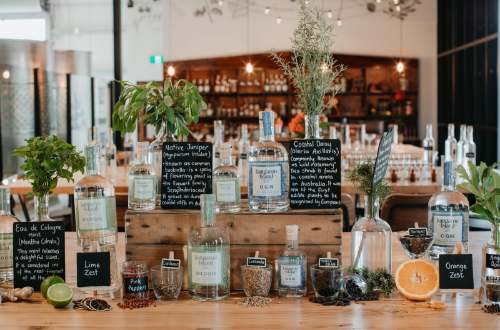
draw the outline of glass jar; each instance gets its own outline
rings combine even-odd
[[[260,296],[265,297],[269,295],[270,290],[272,283],[272,276],[273,270],[271,266],[265,267],[255,267],[244,265],[241,268],[241,272],[243,287],[245,293],[247,297],[256,296]]]
[[[485,303],[490,304],[500,304],[500,222],[497,221],[496,225],[492,223],[491,236],[491,240],[483,246],[482,257],[482,284],[485,294]]]
[[[320,139],[321,137],[320,122],[320,115],[318,114],[306,114],[304,117],[305,135],[305,139]]]
[[[148,276],[149,274],[148,266],[144,263],[139,261],[129,261],[123,263],[122,270],[123,295],[123,300],[148,300],[149,298]]]
[[[310,267],[312,285],[315,293],[315,298],[327,298],[334,297],[338,293],[341,288],[342,278],[342,272],[341,268],[324,267],[320,267],[316,264]]]
[[[351,254],[351,265],[356,269],[365,267],[372,271],[379,269],[385,269],[389,274],[391,271],[391,256],[392,252],[391,245],[391,229],[390,225],[379,217],[379,201],[371,196],[365,196],[365,216],[359,219],[354,225],[352,229]]]
[[[160,265],[156,265],[151,268],[151,273],[153,290],[155,295],[157,299],[162,300],[168,300],[177,299],[180,293],[182,287],[183,281],[183,270],[181,267],[177,269],[160,267]]]

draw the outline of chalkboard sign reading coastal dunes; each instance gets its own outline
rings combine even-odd
[[[199,198],[200,194],[212,193],[212,144],[201,142],[166,142],[163,146],[162,177],[161,196],[161,207],[165,209],[199,209]]]
[[[31,286],[38,291],[41,283],[48,275],[56,275],[65,278],[65,230],[64,223],[59,221],[53,221],[49,222],[22,222],[14,224],[13,233],[13,250],[14,272],[14,287],[18,288],[27,286]]]
[[[341,177],[340,160],[341,152],[339,140],[318,140],[293,140],[290,144],[290,204],[291,208],[300,209],[325,209],[336,208],[340,206],[341,184]]]
[[[394,139],[393,129],[391,128],[384,134],[380,141],[376,158],[374,172],[373,176],[372,185],[374,187],[380,183],[384,178],[386,174],[389,162],[390,155],[392,146]]]

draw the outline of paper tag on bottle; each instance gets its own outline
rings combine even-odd
[[[234,202],[237,200],[236,195],[236,181],[234,180],[229,180],[225,181],[217,181],[216,184],[216,200],[219,202]]]
[[[0,233],[0,269],[3,268],[9,268],[13,267],[13,234],[11,233]]]
[[[180,259],[173,259],[163,258],[161,263],[161,267],[165,269],[180,269],[180,265],[181,265]]]
[[[457,243],[462,242],[463,234],[463,226],[464,218],[462,214],[453,214],[442,212],[444,213],[436,212],[432,212],[433,230],[434,244],[448,246],[453,246]]]
[[[280,267],[280,285],[284,287],[300,287],[302,284],[302,265],[286,265],[282,264]]]
[[[191,278],[193,283],[204,285],[217,285],[222,283],[221,264],[222,266],[222,256],[220,252],[191,252]]]
[[[257,166],[253,163],[251,167],[252,183],[252,192],[253,196],[260,197],[277,197],[281,196],[282,192],[281,182],[282,176],[282,165],[265,165]]]
[[[267,267],[267,260],[266,258],[252,257],[247,257],[246,265],[250,267],[264,268]]]
[[[134,188],[133,195],[135,199],[145,200],[154,198],[156,193],[155,188],[155,176],[144,176],[142,177],[134,177],[133,182]]]
[[[78,219],[77,223],[78,229],[83,230],[95,230],[106,229],[108,223],[107,219],[106,198],[91,198],[89,199],[85,199],[77,200],[76,205],[76,210]]]
[[[319,258],[318,261],[318,266],[321,268],[338,268],[339,264],[339,262],[338,258]]]

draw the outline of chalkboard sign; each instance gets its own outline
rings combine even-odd
[[[427,228],[423,227],[421,228],[409,228],[408,231],[409,235],[415,237],[426,237],[427,235]]]
[[[49,222],[19,222],[14,224],[13,233],[13,251],[14,273],[14,287],[19,288],[27,286],[31,286],[38,291],[41,283],[48,275],[57,275],[65,279],[65,230],[64,223],[60,221],[51,221]]]
[[[111,284],[110,263],[110,252],[93,252],[91,253],[77,253],[77,287],[89,287],[108,286]]]
[[[340,140],[321,140],[291,140],[289,153],[290,189],[290,207],[297,209],[323,209],[338,208],[340,205],[341,187],[341,170],[340,163],[341,157]]]
[[[495,269],[500,269],[500,254],[486,254],[486,268]]]
[[[339,260],[336,258],[319,258],[318,262],[318,266],[321,268],[337,268],[339,265]]]
[[[472,254],[441,254],[439,257],[439,283],[440,289],[460,290],[461,289],[474,289],[473,270],[473,261]]]
[[[393,129],[391,128],[385,133],[380,141],[376,158],[372,184],[373,188],[380,183],[385,177],[387,171],[391,149],[394,138],[393,133]]]
[[[163,144],[162,167],[161,207],[165,209],[199,209],[200,194],[208,194],[212,192],[212,144],[201,142],[167,142]]]
[[[129,294],[133,295],[145,293],[148,291],[148,277],[146,276],[142,276],[138,277],[133,277],[125,278],[124,281],[124,288],[125,294]]]
[[[167,269],[180,269],[180,265],[181,265],[180,259],[173,259],[163,258],[161,263],[161,267]]]
[[[267,267],[267,260],[266,258],[254,257],[247,257],[247,260],[246,265],[250,267],[264,268]]]

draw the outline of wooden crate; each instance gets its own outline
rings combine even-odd
[[[240,274],[240,266],[246,262],[246,257],[253,255],[256,250],[260,251],[260,256],[268,258],[268,263],[273,263],[279,256],[285,247],[286,241],[285,225],[298,224],[300,228],[299,238],[300,248],[308,255],[308,266],[317,262],[317,258],[324,255],[329,251],[340,259],[341,251],[342,214],[340,210],[294,210],[286,213],[279,213],[265,214],[246,212],[242,212],[234,214],[218,214],[216,220],[217,226],[225,226],[229,229],[231,246],[231,289],[236,290],[242,289]],[[126,245],[126,254],[127,260],[143,260],[150,266],[160,264],[161,259],[168,256],[168,251],[174,251],[177,258],[183,260],[184,269],[185,287],[187,280],[187,239],[191,230],[200,225],[200,218],[199,211],[181,210],[157,210],[146,212],[140,212],[128,210],[125,217]]]

